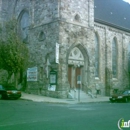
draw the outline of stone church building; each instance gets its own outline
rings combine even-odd
[[[98,94],[107,96],[114,92],[125,89],[129,88],[129,76],[128,55],[130,51],[130,5],[122,0],[0,0],[0,21],[2,22],[7,21],[13,17],[17,18],[18,24],[18,30],[23,40],[29,49],[30,55],[30,63],[28,67],[27,74],[27,82],[26,91],[31,93],[44,95],[47,96],[59,98],[67,98],[70,90],[75,90],[80,88],[83,91],[87,93],[90,92],[93,94],[99,93]]]

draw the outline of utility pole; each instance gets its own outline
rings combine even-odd
[[[80,103],[80,90],[81,78],[81,74],[77,76],[77,80],[78,88],[78,100]],[[80,65],[77,66],[80,68]]]

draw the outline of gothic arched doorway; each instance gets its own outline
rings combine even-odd
[[[81,79],[81,88],[83,84],[85,84],[84,82],[86,81],[87,83],[87,74],[86,74],[88,66],[88,62],[86,65],[86,60],[84,59],[88,56],[85,57],[83,53],[82,53],[80,48],[78,47],[74,47],[70,52],[68,58],[68,79],[70,86],[71,89],[75,89],[78,88],[78,83],[77,85],[78,77],[82,78]],[[82,49],[83,51],[83,48]]]

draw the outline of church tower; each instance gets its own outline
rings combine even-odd
[[[82,1],[76,0],[69,0],[63,1],[65,0],[60,0],[58,6],[59,4],[59,40],[58,42],[60,46],[60,55],[59,60],[60,58],[59,71],[59,87],[62,92],[69,92],[67,91],[78,89],[80,84],[80,86],[83,91],[87,91],[88,88],[91,88],[95,87],[94,84],[94,78],[95,80],[94,73],[94,45],[93,41],[94,35],[94,1],[92,0],[80,0]]]

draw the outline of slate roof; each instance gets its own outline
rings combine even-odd
[[[125,2],[122,0],[94,0],[94,14],[95,22],[97,22],[108,25],[124,30],[130,32],[130,4]]]

